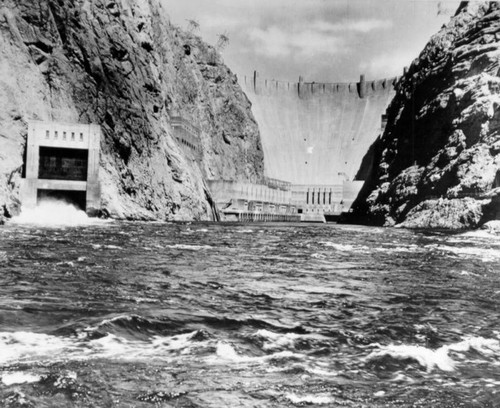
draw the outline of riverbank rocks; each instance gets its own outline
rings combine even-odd
[[[433,37],[397,85],[397,93],[388,110],[388,122],[383,135],[375,143],[376,158],[373,170],[354,206],[354,219],[373,224],[386,225],[397,225],[410,228],[430,227],[454,229],[473,228],[500,216],[498,205],[500,178],[500,7],[498,2],[462,2],[449,24]]]
[[[263,159],[258,129],[250,110],[250,104],[238,85],[236,76],[226,67],[217,51],[196,36],[183,31],[169,22],[167,13],[158,0],[39,0],[3,0],[0,5],[0,216],[12,216],[19,212],[19,183],[22,172],[28,120],[92,123],[100,124],[102,129],[100,174],[102,191],[102,214],[127,219],[196,220],[213,218],[214,210],[204,179],[256,180],[263,175]],[[198,154],[192,155],[174,137],[171,118],[178,115],[200,130]]]

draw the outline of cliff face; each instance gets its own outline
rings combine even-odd
[[[203,179],[219,179],[252,180],[262,176],[263,160],[257,126],[250,111],[250,104],[238,85],[236,78],[222,62],[217,52],[197,37],[184,32],[170,24],[166,13],[157,0],[1,0],[0,9],[0,214],[12,215],[20,211],[19,189],[28,119],[69,122],[96,123],[102,126],[101,157],[102,211],[115,217],[139,219],[208,219],[213,215],[209,196]],[[173,134],[169,116],[182,116],[200,129],[201,159],[197,162],[183,152]]]
[[[500,7],[498,2],[468,4],[463,2],[448,25],[432,38],[397,86],[397,93],[388,110],[388,124],[382,137],[373,147],[378,153],[376,166],[355,205],[355,216],[371,223],[390,225],[399,224],[405,227],[472,228],[500,215],[499,197],[500,177]]]

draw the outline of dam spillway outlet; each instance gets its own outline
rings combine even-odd
[[[45,190],[39,189],[37,192],[37,203],[40,203],[50,201],[55,201],[64,202],[84,211],[86,210],[86,191],[58,190]]]
[[[32,208],[42,201],[49,199],[65,201],[85,211],[92,216],[100,207],[99,162],[101,130],[99,125],[91,124],[78,124],[32,121],[28,125],[28,133],[26,149],[25,177],[21,183],[21,199],[23,207]]]

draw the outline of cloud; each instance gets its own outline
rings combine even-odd
[[[344,25],[345,30],[355,31],[363,33],[367,33],[375,30],[384,29],[388,29],[392,27],[393,23],[389,20],[377,20],[373,19],[371,20],[362,20],[346,22]]]
[[[213,0],[210,2],[220,8],[232,8],[237,7],[240,9],[248,8],[246,9],[273,10],[295,10],[307,10],[313,8],[317,8],[326,6],[324,0],[266,0]],[[198,0],[204,2],[207,0]],[[189,0],[190,3],[193,0]]]
[[[383,54],[376,56],[370,60],[360,63],[360,71],[366,73],[368,77],[377,78],[381,78],[391,76],[397,76],[402,75],[404,67],[410,65],[411,63],[418,55],[408,51],[400,51],[398,52]]]
[[[345,20],[341,22],[337,23],[333,23],[325,21],[318,21],[313,23],[313,26],[318,30],[326,32],[346,32],[350,31],[353,32],[366,33],[370,32],[374,30],[384,29],[388,29],[392,27],[393,23],[389,20],[371,19],[361,19],[359,20]]]
[[[270,57],[286,57],[296,55],[303,57],[309,57],[314,55],[324,53],[333,54],[345,51],[343,41],[339,38],[328,33],[310,29],[305,29],[297,31],[291,31],[276,26],[272,26],[266,29],[256,28],[250,30],[249,37],[254,45],[255,52]]]
[[[321,19],[315,19],[311,21],[303,21],[299,24],[273,24],[265,28],[259,27],[248,28],[248,36],[254,46],[254,51],[258,54],[276,58],[296,55],[300,57],[309,57],[320,54],[332,56],[347,51],[347,45],[349,41],[349,35],[356,34],[366,34],[374,30],[387,29],[392,26],[391,20],[373,19],[363,19],[345,20],[337,22],[331,22]]]

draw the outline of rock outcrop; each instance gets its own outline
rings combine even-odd
[[[354,219],[365,222],[414,228],[424,227],[457,229],[474,228],[489,220],[500,216],[500,40],[500,7],[498,2],[468,3],[463,1],[449,24],[433,37],[397,85],[397,93],[388,110],[388,122],[384,133],[374,146],[378,158],[371,176],[354,206]]]
[[[101,156],[102,212],[118,218],[141,219],[211,219],[213,209],[204,179],[256,180],[263,175],[263,158],[257,126],[250,110],[250,103],[238,85],[236,77],[223,63],[217,51],[198,38],[172,25],[158,0],[1,0],[0,5],[0,216],[16,214],[20,209],[19,190],[28,120],[50,120],[66,122],[97,123],[102,126]],[[180,115],[200,129],[201,159],[196,161],[184,152],[174,137],[170,121],[171,115]]]

